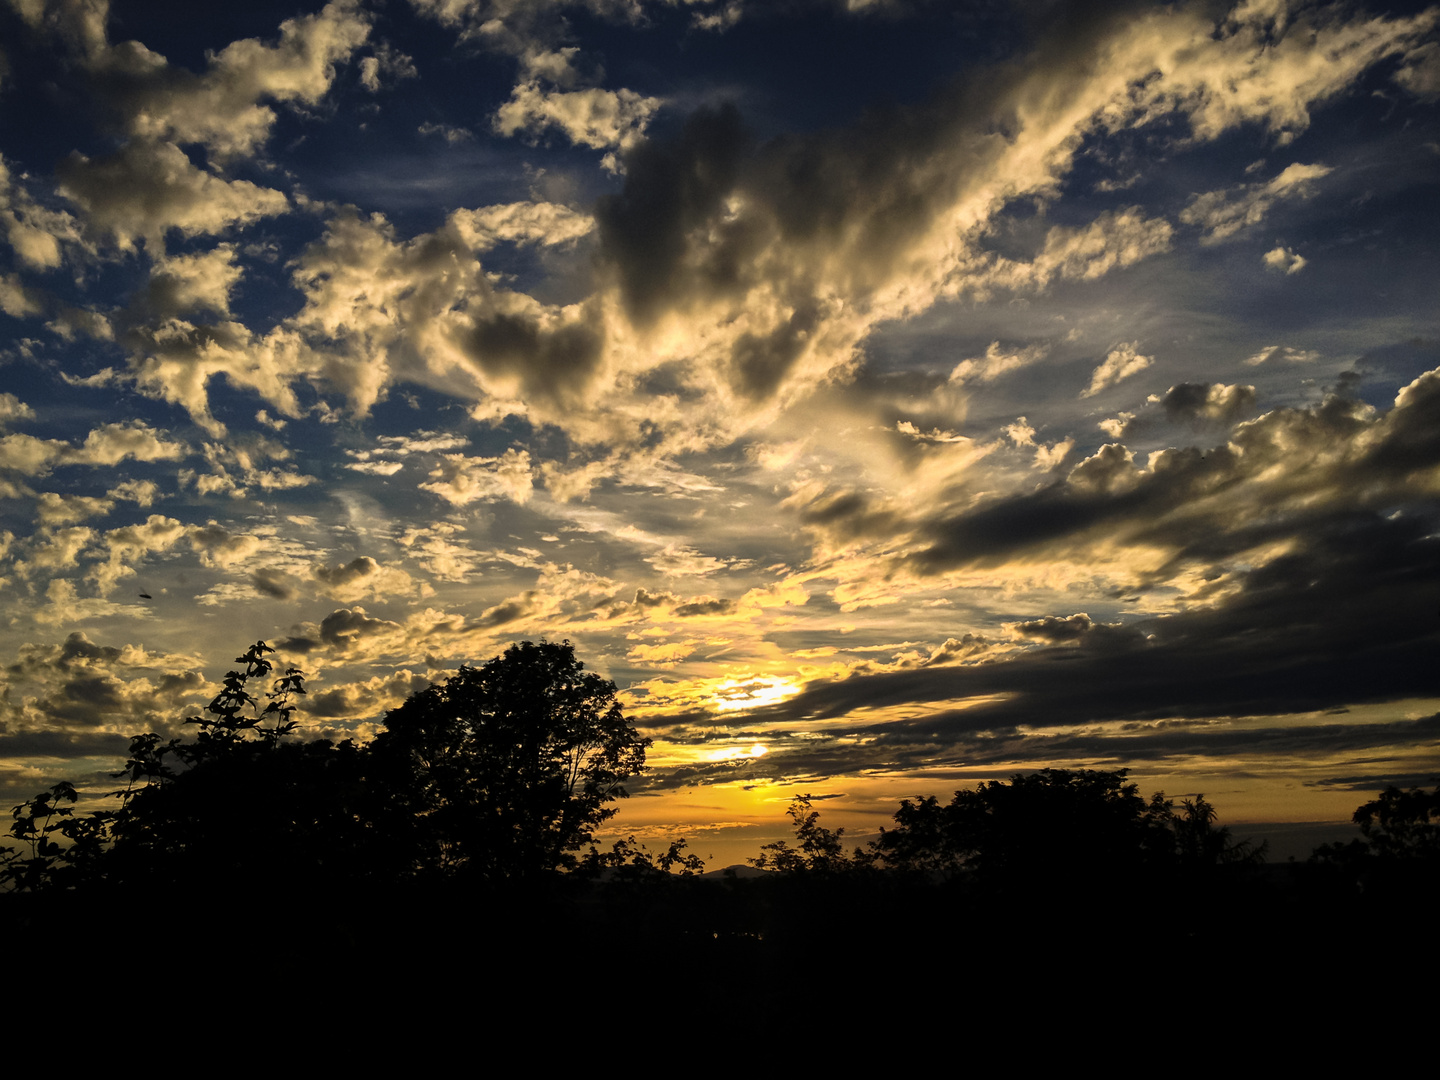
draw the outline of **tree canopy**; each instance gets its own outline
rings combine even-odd
[[[1030,775],[1015,775],[1009,782],[989,781],[972,790],[957,791],[948,806],[931,797],[902,803],[895,816],[896,828],[883,831],[874,847],[876,855],[888,865],[921,870],[954,870],[963,867],[991,876],[1097,868],[1110,871],[1164,860],[1175,846],[1170,830],[1171,807],[1161,794],[1145,801],[1123,771],[1044,769]]]
[[[983,882],[1018,884],[1041,876],[1100,877],[1157,869],[1207,866],[1261,859],[1264,848],[1232,840],[1227,829],[1215,827],[1216,811],[1201,795],[1183,801],[1180,811],[1160,792],[1145,800],[1124,771],[1048,769],[956,792],[948,806],[932,796],[902,801],[894,816],[895,825],[865,847],[846,857],[841,842],[842,831],[823,828],[809,794],[795,798],[788,811],[795,828],[796,847],[783,840],[766,845],[751,864],[761,869],[831,874],[857,870],[886,869],[946,876],[962,873]]]
[[[386,716],[386,730],[369,745],[295,740],[297,699],[305,693],[303,674],[293,668],[276,678],[264,641],[244,652],[203,714],[186,721],[197,729],[194,739],[134,736],[113,808],[78,814],[76,786],[66,781],[14,808],[10,835],[24,846],[0,851],[0,885],[23,890],[81,887],[98,882],[136,887],[220,891],[284,882],[287,888],[404,880],[415,875],[463,875],[485,880],[522,879],[573,868],[596,827],[611,816],[626,781],[642,772],[648,743],[622,715],[613,683],[583,669],[570,643],[518,643],[480,667],[463,667],[451,678],[414,695]],[[648,858],[639,848],[595,858],[597,867]],[[693,866],[673,851],[669,863]]]
[[[484,879],[523,878],[575,866],[578,851],[593,839],[593,830],[615,812],[611,802],[626,795],[624,782],[642,772],[649,740],[641,737],[621,713],[613,683],[583,669],[570,643],[519,643],[480,667],[465,667],[445,682],[417,693],[386,717],[386,730],[374,742],[373,755],[393,812],[408,819],[418,865],[428,869],[461,871]]]

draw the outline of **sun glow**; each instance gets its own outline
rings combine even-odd
[[[766,754],[769,750],[764,745],[756,744],[748,748],[742,747],[730,747],[712,752],[707,758],[711,761],[734,761],[750,759],[756,759]]]
[[[799,693],[801,686],[797,681],[788,677],[774,676],[758,676],[744,679],[728,679],[720,683],[712,693],[712,705],[719,712],[729,712],[761,706],[777,704]]]

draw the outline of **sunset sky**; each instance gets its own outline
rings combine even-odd
[[[721,866],[785,832],[784,806],[802,792],[858,839],[886,824],[898,801],[1046,766],[1131,769],[1143,792],[1204,793],[1229,822],[1341,821],[1385,784],[1427,784],[1440,758],[1440,8],[1408,5],[925,2],[921,0],[351,0],[213,5],[116,0],[0,1],[0,810],[65,777],[101,787],[134,732],[178,732],[240,651],[262,638],[307,673],[306,736],[368,738],[408,694],[524,639],[571,640],[653,741],[651,768],[612,824],[647,841],[681,835]]]

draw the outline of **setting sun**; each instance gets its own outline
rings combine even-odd
[[[294,706],[295,740],[371,747],[403,707],[524,642],[569,646],[648,745],[605,825],[619,836],[702,835],[738,859],[784,832],[790,799],[807,794],[849,838],[877,836],[899,802],[1044,769],[1127,769],[1145,792],[1208,793],[1231,820],[1344,829],[1359,800],[1440,773],[1435,737],[1440,596],[1439,8],[1395,3],[742,3],[729,0],[294,0],[185,8],[134,0],[0,4],[0,465],[0,808],[74,776],[79,799],[100,802],[136,735],[178,739],[255,641],[308,680]]]

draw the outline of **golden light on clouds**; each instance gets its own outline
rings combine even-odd
[[[519,640],[569,639],[656,743],[633,817],[743,830],[805,784],[841,819],[883,821],[883,801],[1040,765],[1128,765],[1157,779],[1198,777],[1231,802],[1306,813],[1440,768],[1432,727],[1440,554],[1440,332],[1431,295],[1440,225],[1433,193],[1439,10],[1291,2],[1059,7],[1042,23],[989,6],[962,29],[944,5],[777,5],[547,0],[546,4],[309,2],[247,8],[246,35],[132,0],[0,6],[0,34],[28,45],[0,90],[36,114],[0,145],[0,529],[0,785],[19,803],[39,762],[100,761],[117,731],[173,731],[244,644],[264,638],[313,678],[306,729],[337,740],[372,733],[407,695]],[[811,48],[818,24],[866,63],[858,73]],[[757,39],[788,65],[753,63]],[[42,86],[71,87],[62,109]]]
[[[712,751],[708,756],[709,761],[733,761],[745,759],[756,759],[767,753],[767,748],[760,744],[755,744],[749,747],[735,747]]]
[[[801,686],[792,678],[777,676],[753,676],[748,677],[725,679],[716,686],[712,693],[711,704],[716,711],[726,713],[780,703],[795,695]]]

